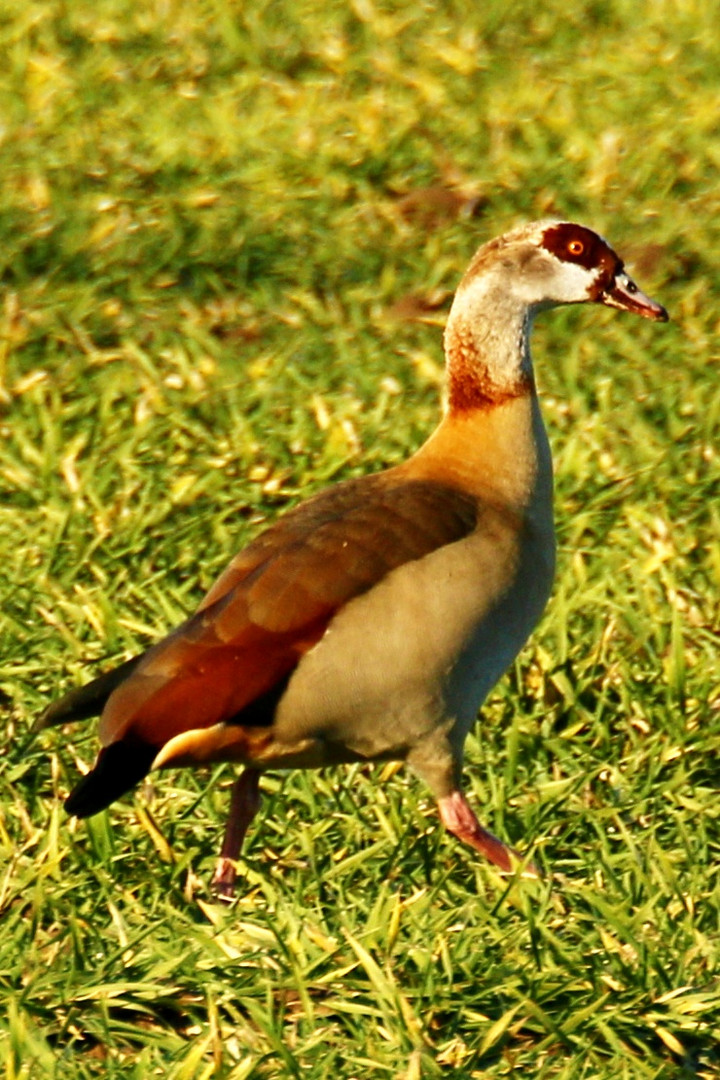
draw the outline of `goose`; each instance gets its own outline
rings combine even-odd
[[[309,498],[278,518],[236,555],[191,616],[158,643],[51,704],[37,722],[41,728],[99,715],[99,753],[93,768],[77,783],[64,804],[68,813],[82,819],[105,809],[155,769],[230,761],[244,767],[232,789],[229,819],[212,884],[219,898],[232,898],[242,841],[259,805],[259,778],[268,769],[313,768],[361,762],[403,761],[430,787],[444,827],[504,872],[535,867],[481,824],[460,786],[464,743],[485,697],[522,648],[549,600],[555,565],[552,460],[536,390],[529,345],[532,322],[539,312],[563,304],[598,303],[656,321],[667,321],[667,310],[644,294],[626,272],[622,260],[600,235],[579,223],[552,220],[528,223],[488,242],[477,251],[456,292],[445,328],[446,397],[438,428],[408,460],[385,471],[343,481]]]

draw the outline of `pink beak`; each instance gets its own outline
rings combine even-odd
[[[599,295],[598,300],[605,305],[631,312],[654,321],[668,321],[669,316],[666,309],[643,293],[624,271],[615,276],[614,284]]]

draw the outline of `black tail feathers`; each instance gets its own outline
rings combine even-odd
[[[38,731],[50,726],[54,726],[67,722],[84,719],[101,714],[110,695],[131,673],[142,658],[142,654],[126,661],[115,668],[95,678],[91,682],[70,691],[63,697],[50,705],[34,724],[33,730]]]
[[[156,747],[141,743],[121,740],[101,750],[94,768],[79,781],[63,805],[68,813],[79,818],[88,817],[106,808],[115,800],[130,790],[146,776],[158,751]]]

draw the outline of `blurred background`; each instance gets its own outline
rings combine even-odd
[[[530,3],[308,2],[9,0],[0,14],[0,701],[5,736],[0,754],[0,1057],[7,1077],[322,1078],[717,1076],[720,1070],[718,749],[720,745],[719,540],[720,16],[717,3],[683,0]],[[96,752],[93,724],[26,739],[31,722],[52,697],[149,644],[191,611],[222,566],[266,521],[327,483],[386,467],[407,457],[435,427],[443,382],[442,327],[455,286],[478,245],[517,223],[539,217],[575,218],[603,233],[641,286],[671,312],[667,327],[590,306],[543,315],[532,339],[538,380],[555,458],[560,556],[555,598],[531,643],[489,700],[468,746],[467,781],[482,820],[548,868],[546,882],[508,882],[442,834],[425,790],[393,767],[266,777],[264,807],[247,846],[241,897],[231,910],[213,904],[207,888],[233,770],[167,774],[89,823],[67,822],[59,802]]]

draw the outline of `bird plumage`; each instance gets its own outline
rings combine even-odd
[[[438,430],[408,461],[384,472],[338,484],[287,512],[238,554],[190,618],[142,655],[69,694],[45,712],[45,725],[101,714],[99,759],[66,800],[67,811],[82,817],[97,812],[133,786],[152,768],[228,760],[248,767],[235,788],[232,815],[216,880],[221,891],[232,889],[232,863],[257,802],[257,776],[264,769],[395,759],[406,761],[431,787],[446,826],[506,870],[513,865],[512,852],[478,823],[459,787],[463,744],[484,697],[521,648],[545,606],[553,579],[552,462],[535,389],[529,346],[529,331],[536,312],[560,303],[601,302],[660,321],[668,316],[628,279],[618,255],[595,233],[570,222],[539,222],[508,233],[479,249],[458,289],[445,331],[448,377],[447,406]]]

